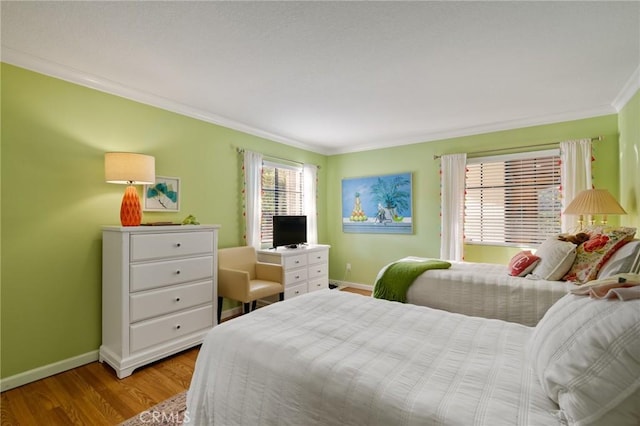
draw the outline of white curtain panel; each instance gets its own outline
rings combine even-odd
[[[562,200],[562,210],[563,212],[569,204],[575,197],[581,191],[592,188],[592,177],[591,168],[592,158],[591,139],[572,140],[560,142],[561,170]],[[561,228],[562,232],[576,232],[578,229],[578,216],[574,215],[567,215],[561,214]]]
[[[317,176],[318,166],[311,164],[304,164],[303,168],[304,190],[303,194],[304,206],[304,213],[307,217],[307,242],[310,244],[318,244],[317,229]]]
[[[466,165],[466,153],[460,154],[441,155],[441,230],[440,259],[454,260],[458,261],[463,260],[464,229],[463,225],[464,221],[464,200]]]
[[[261,243],[260,232],[261,204],[261,176],[263,159],[262,154],[245,150],[244,155],[244,178],[246,210],[246,241],[248,246],[252,246],[259,250]]]

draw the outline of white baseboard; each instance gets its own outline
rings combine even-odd
[[[334,280],[330,281],[335,283],[340,287],[338,288],[350,287],[364,290],[368,290],[372,291],[373,290],[373,286],[366,284],[357,283],[344,281]]]
[[[53,375],[97,361],[99,358],[99,351],[95,350],[90,352],[43,366],[1,379],[0,380],[0,393]],[[224,319],[238,315],[242,313],[242,305],[234,308],[228,309],[222,312],[221,319]]]
[[[93,362],[98,361],[99,352],[96,350],[40,367],[1,379],[0,380],[0,390],[1,392],[21,386],[50,376]]]

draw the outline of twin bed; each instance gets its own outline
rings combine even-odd
[[[323,290],[276,303],[215,327],[207,336],[200,351],[187,400],[188,425],[341,425],[546,425],[636,425],[640,423],[640,300],[596,300],[567,293],[573,284],[509,277],[501,265],[454,263],[450,269],[426,271],[408,290],[408,305],[332,290]]]
[[[289,425],[293,426],[336,425],[492,425],[637,425],[640,414],[640,299],[630,301],[596,300],[568,294],[555,304],[535,328],[503,321],[469,316],[418,306],[386,301],[334,290],[322,290],[271,305],[215,327],[205,339],[198,358],[187,400],[189,425]]]
[[[509,276],[504,265],[451,261],[451,267],[447,269],[426,271],[416,279],[407,291],[407,303],[475,316],[504,320],[534,327],[549,308],[575,285],[562,281],[551,281]],[[406,257],[399,261],[424,261],[424,258],[414,257]],[[384,272],[384,268],[378,273],[378,277]]]

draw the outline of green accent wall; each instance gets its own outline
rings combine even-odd
[[[439,162],[433,159],[434,154],[478,151],[500,147],[513,147],[600,135],[606,140],[595,143],[594,183],[620,197],[623,207],[637,216],[622,217],[623,223],[638,224],[639,170],[638,94],[620,114],[568,122],[327,157],[94,90],[2,63],[1,100],[2,139],[0,161],[2,203],[0,208],[1,256],[0,376],[4,378],[99,349],[101,338],[101,226],[119,224],[119,206],[125,186],[104,183],[103,154],[109,151],[139,152],[155,156],[157,175],[181,177],[181,212],[173,214],[145,212],[143,221],[178,221],[192,213],[203,223],[220,224],[220,248],[243,244],[240,159],[235,148],[240,147],[273,156],[320,165],[318,186],[319,242],[330,244],[330,277],[334,280],[372,284],[378,270],[387,263],[408,255],[432,257],[439,256]],[[344,234],[341,228],[341,182],[342,178],[413,172],[414,216],[414,235]],[[467,246],[467,260],[505,263],[516,249],[484,246]],[[351,273],[346,273],[346,263],[352,263]]]
[[[596,160],[593,164],[594,185],[599,188],[608,188],[617,198],[619,190],[618,173],[618,115],[608,115],[600,117],[449,139],[329,157],[327,177],[328,203],[327,207],[328,225],[328,238],[332,246],[330,253],[330,263],[331,277],[344,281],[372,285],[380,268],[390,262],[406,256],[439,257],[440,245],[440,190],[439,161],[433,159],[434,155],[464,152],[470,153],[498,148],[515,148],[587,137],[604,136],[604,140],[593,144],[593,152]],[[371,175],[412,172],[414,201],[413,211],[414,235],[364,234],[343,233],[341,226],[341,179],[346,178]],[[512,256],[524,247],[515,248],[475,245],[466,245],[465,250],[465,260],[474,262],[507,263]],[[346,271],[346,263],[351,263],[351,272]],[[618,219],[612,216],[610,223],[615,224]]]
[[[634,227],[640,229],[640,91],[638,91],[620,112],[618,117],[620,133],[620,148],[619,152],[620,160],[620,202],[623,207],[627,211],[627,215],[621,217],[621,224]]]
[[[155,156],[157,175],[181,177],[181,211],[177,213],[144,213],[143,221],[180,221],[189,214],[195,215],[201,223],[220,224],[220,248],[243,244],[240,160],[236,147],[258,151],[268,155],[320,165],[318,203],[326,204],[325,177],[327,157],[128,100],[2,63],[2,130],[1,183],[2,200],[1,223],[2,234],[1,309],[1,374],[3,378],[98,349],[101,341],[101,225],[119,225],[119,209],[125,186],[104,183],[104,153],[108,151],[139,152]],[[319,219],[319,241],[326,242],[326,223],[322,215]]]

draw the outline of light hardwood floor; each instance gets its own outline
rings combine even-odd
[[[42,425],[59,426],[80,425],[116,425],[188,388],[199,350],[199,346],[146,366],[135,370],[134,374],[124,379],[118,379],[114,372],[108,365],[95,362],[13,389],[3,392],[0,396],[0,415],[1,425],[21,426]],[[371,291],[347,288],[342,290],[370,296]]]

